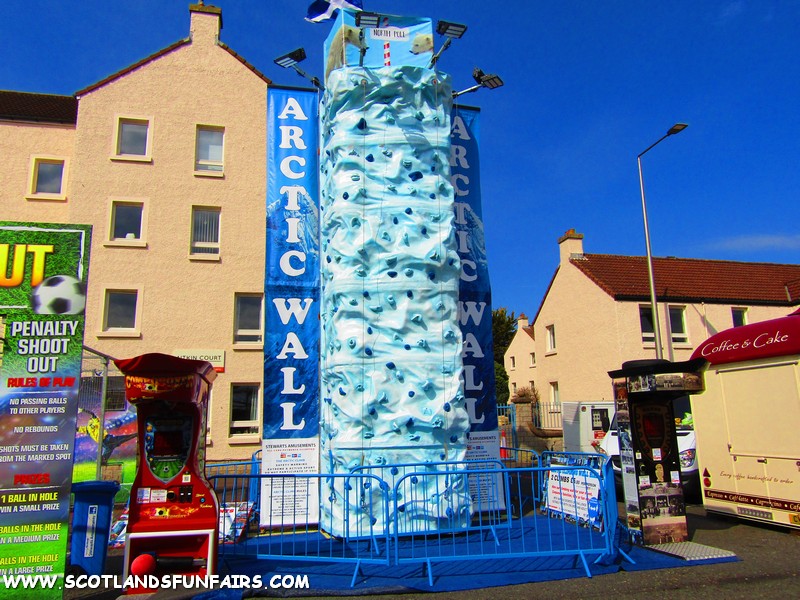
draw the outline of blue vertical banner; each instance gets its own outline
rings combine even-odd
[[[451,177],[455,198],[455,221],[458,253],[461,261],[461,273],[459,291],[459,321],[463,339],[463,377],[464,391],[470,415],[471,432],[492,432],[498,429],[496,403],[492,324],[491,292],[481,207],[479,140],[479,110],[455,105],[451,115]]]
[[[264,376],[264,419],[263,440],[310,440],[318,436],[319,426],[319,215],[318,186],[318,100],[316,91],[270,86],[268,93],[268,141],[266,239]]]

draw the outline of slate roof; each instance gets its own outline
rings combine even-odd
[[[0,90],[0,120],[7,120],[33,122],[40,122],[64,124],[75,124],[77,119],[77,99],[72,96],[67,96]]]
[[[656,294],[660,301],[786,306],[800,305],[800,265],[677,258],[661,258],[653,257],[653,266]],[[646,257],[596,254],[584,254],[571,257],[569,261],[615,300],[647,300],[650,296]]]

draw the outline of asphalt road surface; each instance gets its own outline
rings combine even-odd
[[[617,573],[583,578],[500,587],[490,587],[460,592],[420,593],[376,596],[376,600],[396,599],[411,600],[424,598],[431,600],[537,599],[612,600],[635,598],[640,600],[721,599],[725,600],[800,599],[800,533],[781,528],[707,514],[701,505],[689,505],[686,510],[691,542],[735,552],[739,560],[734,562],[666,569]],[[115,591],[66,590],[64,600],[88,599],[111,600],[119,595]],[[150,596],[125,596],[125,600],[174,600],[192,598],[188,592],[163,590]],[[117,553],[109,557],[106,572],[120,574],[122,557]],[[308,598],[334,598],[330,596],[304,596]]]

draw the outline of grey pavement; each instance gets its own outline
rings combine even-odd
[[[377,596],[382,600],[391,598],[441,600],[476,600],[490,598],[516,599],[557,598],[614,600],[627,598],[677,600],[692,598],[735,600],[786,599],[800,599],[800,532],[707,514],[701,505],[688,505],[687,510],[690,538],[692,542],[734,552],[740,560],[733,562],[665,569],[617,573],[592,577],[454,592],[393,594]],[[111,600],[118,597],[120,591],[65,590],[64,600],[92,599],[97,600]],[[129,600],[174,600],[192,598],[191,592],[163,590],[151,595],[123,596]],[[122,556],[118,552],[108,557],[106,573],[121,573]],[[331,596],[304,596],[308,598],[335,598]]]

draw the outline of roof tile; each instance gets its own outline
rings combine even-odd
[[[13,91],[0,90],[0,120],[7,120],[75,124],[77,120],[77,102],[76,97]]]
[[[675,258],[654,258],[653,266],[656,295],[662,301],[706,302],[760,304],[794,306],[800,304],[800,265]],[[602,289],[616,300],[648,299],[650,294],[646,257],[594,254],[585,254],[579,257],[569,259],[571,263]]]

